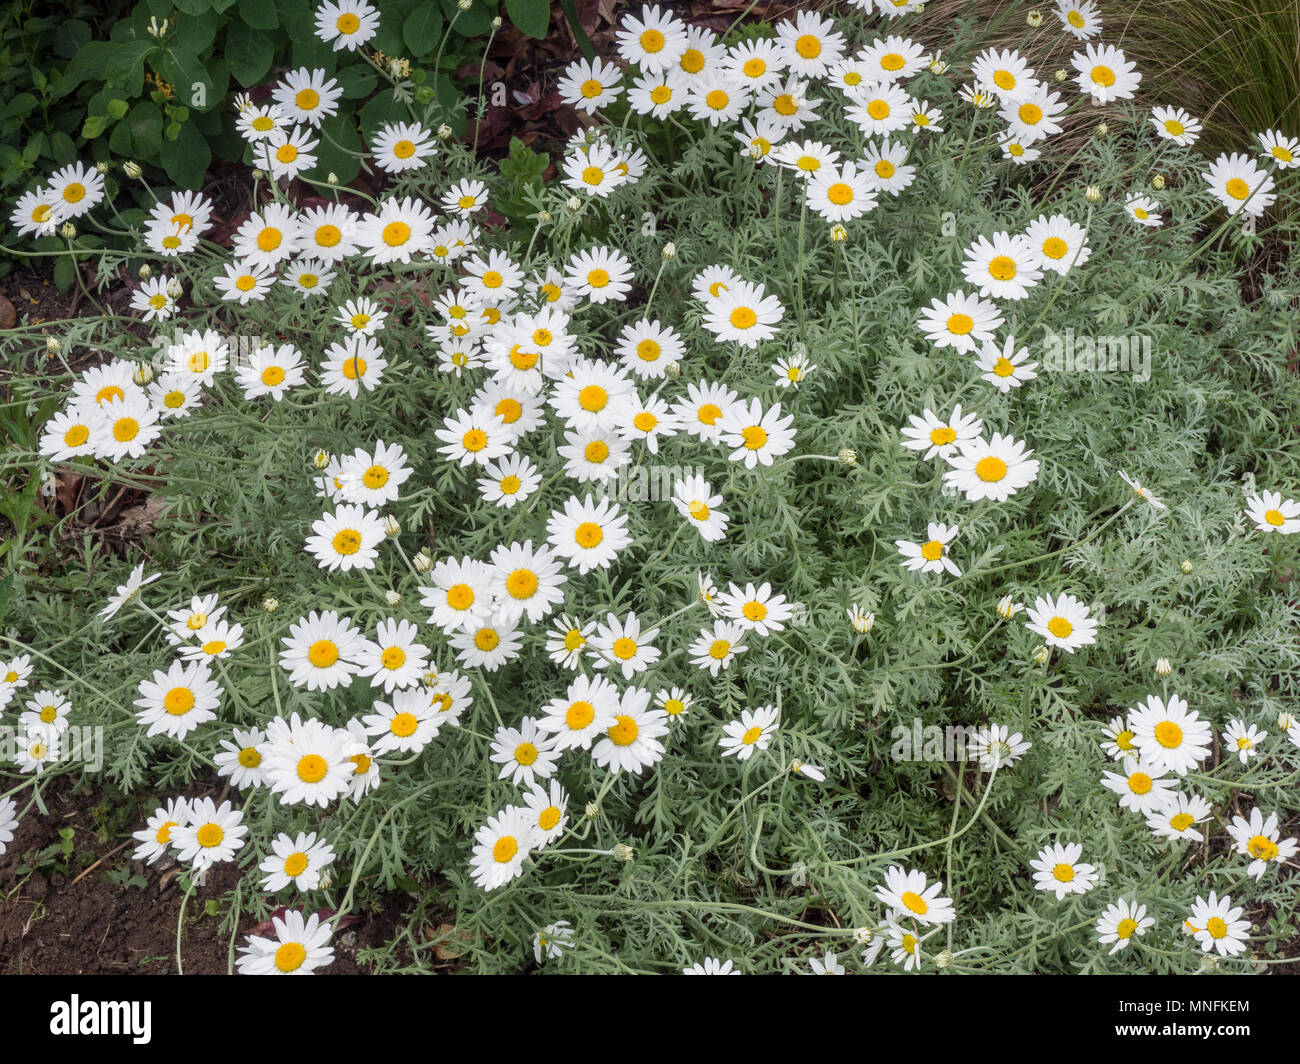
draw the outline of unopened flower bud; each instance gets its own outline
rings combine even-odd
[[[262,603],[262,609],[268,613],[272,613],[278,610],[280,604],[276,598],[272,596],[267,596]]]
[[[1155,174],[1151,179],[1151,185],[1153,189],[1158,190],[1165,189],[1166,181],[1162,174]]]
[[[1065,81],[1068,77],[1067,71],[1063,69],[1058,69],[1054,71],[1052,76],[1054,81],[1059,83]]]
[[[460,11],[468,11],[472,6],[472,0],[457,0],[457,6]]]
[[[52,356],[56,354],[60,351],[62,346],[60,341],[55,336],[47,336],[46,341],[46,350],[48,355]]]
[[[385,515],[383,523],[385,532],[388,536],[394,536],[399,534],[401,530],[400,524],[396,518],[391,515]]]
[[[861,926],[854,929],[853,934],[854,939],[857,944],[865,946],[870,944],[873,940],[875,936],[875,932],[873,928],[865,926]]]
[[[126,176],[131,179],[138,179],[142,173],[142,168],[135,160],[129,160],[123,163],[123,171]]]
[[[613,851],[613,855],[615,859],[621,862],[629,862],[633,860],[635,855],[633,848],[625,844],[619,843],[614,846]]]
[[[335,172],[332,171],[328,173],[326,178],[327,184],[333,187],[339,185],[339,180]]]
[[[1108,123],[1100,123],[1096,128],[1095,132],[1097,136],[1102,137],[1106,136],[1109,131]]]
[[[549,211],[543,209],[538,211],[536,215],[536,219],[539,224],[545,224],[551,221],[552,217]]]
[[[110,163],[106,161],[101,161],[96,164],[96,171],[102,175],[108,173],[111,167]]]
[[[432,567],[433,561],[430,555],[426,551],[422,550],[416,554],[412,560],[413,566],[417,573],[422,574],[427,573]]]
[[[1101,197],[1101,191],[1099,186],[1095,185],[1090,185],[1085,188],[1085,198],[1090,202],[1096,203],[1100,201]]]
[[[1182,573],[1189,575],[1194,572],[1194,563],[1189,559],[1185,559],[1180,566]]]
[[[1045,666],[1048,662],[1050,658],[1050,651],[1048,647],[1041,644],[1034,649],[1032,656],[1034,663],[1040,666]]]
[[[440,139],[445,140],[451,138],[454,132],[451,126],[444,124],[439,125],[436,134]]]
[[[665,366],[665,373],[668,377],[676,379],[681,375],[681,364],[677,361],[672,361]]]
[[[494,31],[500,29],[502,24],[502,18],[499,16],[495,16],[491,22],[491,27]]]
[[[254,180],[261,180],[265,178],[266,174],[264,170],[255,167],[251,171],[251,175]]]
[[[579,211],[582,207],[582,201],[576,196],[571,196],[566,203],[566,207],[571,211]]]
[[[1031,10],[1026,17],[1026,24],[1032,28],[1039,28],[1043,23],[1043,15],[1037,10]]]
[[[75,238],[77,234],[76,227],[70,222],[65,222],[60,229],[60,235],[66,239],[71,240]]]
[[[324,469],[329,463],[331,459],[329,452],[323,449],[319,449],[313,457],[312,462],[316,469]]]
[[[1156,663],[1155,668],[1156,675],[1162,678],[1168,677],[1172,672],[1172,665],[1168,658],[1159,658]]]
[[[831,226],[830,233],[830,238],[832,242],[839,243],[846,241],[847,237],[847,229],[841,224],[837,224]]]
[[[167,293],[173,300],[180,299],[184,294],[184,288],[182,282],[177,278],[172,278],[169,282],[166,289]]]
[[[149,278],[153,272],[151,268],[148,264],[143,264],[139,267],[138,274],[139,279],[144,280]]]
[[[936,968],[942,969],[948,967],[952,961],[952,954],[946,949],[934,956],[933,960]],[[1041,15],[1039,19],[1041,23]]]
[[[999,601],[997,607],[997,612],[1000,617],[1006,620],[1010,620],[1025,608],[1022,604],[1014,602],[1010,595],[1005,595]]]
[[[400,607],[403,600],[401,595],[393,589],[387,589],[385,592],[385,599],[389,606],[393,608]]]
[[[947,63],[941,59],[935,58],[930,62],[929,67],[930,72],[938,76],[947,72]]]
[[[858,455],[856,451],[850,448],[843,448],[837,453],[837,458],[840,463],[846,466],[853,466],[857,464],[858,459]]]
[[[661,252],[662,259],[667,260],[675,259],[677,251],[674,243],[671,241],[665,244]]]
[[[132,375],[136,384],[143,387],[153,380],[154,374],[151,366],[147,363],[142,362],[136,365]]]
[[[584,812],[585,819],[594,820],[599,816],[599,806],[594,802],[589,802],[585,805]]]

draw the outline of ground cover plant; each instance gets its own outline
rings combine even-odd
[[[370,958],[379,970],[427,970],[436,943],[418,933],[429,911],[453,912],[456,954],[468,971],[917,973],[1264,971],[1294,955],[1297,632],[1296,265],[1263,253],[1293,233],[1280,207],[1295,198],[1295,130],[1266,129],[1218,158],[1199,152],[1200,122],[1175,99],[1152,99],[1090,3],[1054,9],[932,21],[920,4],[865,4],[715,35],[654,6],[625,12],[614,53],[572,63],[558,87],[589,122],[552,169],[521,146],[500,164],[474,156],[430,100],[369,138],[363,163],[389,179],[375,199],[329,181],[322,197],[290,199],[289,182],[316,149],[318,112],[332,88],[272,89],[280,110],[236,101],[249,140],[263,111],[281,134],[250,176],[257,209],[225,244],[205,240],[212,205],[192,189],[161,195],[144,226],[119,218],[94,166],[62,171],[13,205],[12,227],[76,241],[92,216],[133,236],[137,249],[100,252],[102,278],[143,253],[130,319],[108,313],[6,336],[11,361],[37,352],[6,410],[18,441],[5,458],[33,495],[74,478],[155,499],[153,533],[127,558],[84,547],[63,565],[37,567],[11,546],[0,689],[15,736],[0,801],[0,842],[63,773],[159,795],[158,810],[135,830],[137,859],[182,866],[184,888],[222,912],[232,972],[328,972],[339,925],[377,892],[399,887],[420,896],[407,928]],[[1026,54],[1051,35],[1063,59],[1050,70],[984,42],[1019,24]],[[238,867],[238,887],[206,898],[213,867]],[[214,799],[180,797],[203,778],[222,784]],[[101,362],[74,373],[68,360],[89,347]],[[361,0],[346,0],[339,14],[384,16]]]

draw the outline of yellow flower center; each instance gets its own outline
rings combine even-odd
[[[394,156],[400,159],[408,159],[414,155],[416,148],[414,143],[406,139],[397,141],[393,146],[392,151]]]
[[[308,658],[312,665],[319,668],[326,668],[332,666],[339,658],[339,650],[335,643],[327,639],[322,639],[313,643],[308,651]]]
[[[853,200],[853,190],[847,183],[839,182],[830,186],[827,191],[827,197],[834,204],[838,206],[842,206],[847,204]]]
[[[918,915],[925,915],[928,911],[929,905],[922,896],[912,891],[908,891],[901,894],[901,899],[905,907],[910,911]]]
[[[587,283],[591,288],[601,289],[607,286],[611,282],[610,274],[604,268],[598,268],[589,272],[587,276]]]
[[[702,522],[708,520],[710,514],[710,510],[707,504],[701,500],[694,500],[690,502],[688,509],[691,517],[696,520]]]
[[[339,16],[336,22],[336,27],[341,33],[350,35],[356,32],[360,26],[360,21],[357,15],[351,12],[345,12]]]
[[[993,278],[1000,281],[1006,281],[1015,277],[1017,272],[1016,262],[1009,256],[1001,255],[993,258],[989,264],[988,271]]]
[[[976,476],[982,481],[988,483],[998,482],[1006,476],[1007,466],[1005,461],[995,456],[987,456],[977,462],[975,466]]]
[[[1224,938],[1228,932],[1228,927],[1224,920],[1216,916],[1208,918],[1206,929],[1213,938],[1218,939]]]
[[[607,444],[599,440],[588,443],[584,450],[584,456],[588,462],[595,464],[603,463],[609,457],[609,449]]]
[[[315,754],[310,754],[301,758],[297,765],[297,774],[299,779],[307,783],[318,783],[326,776],[328,769],[328,764],[322,756]]]
[[[164,697],[163,702],[166,713],[175,716],[180,716],[190,711],[195,705],[195,697],[189,689],[184,687],[172,688]],[[47,719],[43,710],[41,718],[48,723],[53,719],[53,715]]]
[[[612,652],[617,659],[625,661],[632,659],[636,655],[638,648],[637,643],[633,639],[626,637],[622,637],[615,640],[612,645]]]
[[[362,540],[360,532],[353,529],[341,529],[334,537],[332,543],[334,550],[341,555],[353,555],[361,548]]]
[[[640,35],[640,43],[643,50],[649,53],[656,53],[662,50],[665,45],[665,37],[661,31],[654,29],[647,29]]]
[[[196,839],[203,848],[212,848],[217,846],[224,840],[224,830],[219,824],[209,822],[203,825],[196,831]]]
[[[705,100],[708,107],[713,110],[717,111],[725,109],[730,102],[728,93],[721,89],[714,89],[707,93]]]
[[[580,546],[589,549],[603,542],[604,534],[599,524],[592,522],[585,522],[578,525],[575,531],[575,540]]]
[[[935,561],[940,559],[943,555],[944,545],[940,542],[936,540],[932,540],[923,544],[920,549],[921,554],[924,559],[928,561]]]
[[[565,723],[571,730],[581,730],[589,726],[594,719],[595,711],[591,703],[584,701],[575,701],[568,708],[565,715]]]
[[[705,65],[706,60],[704,55],[700,50],[693,48],[688,48],[683,54],[679,66],[686,72],[690,74],[695,74],[701,71]]]
[[[64,434],[64,442],[66,446],[73,447],[80,447],[86,443],[89,437],[89,429],[83,425],[78,424],[70,427]]]
[[[588,412],[596,412],[602,410],[608,402],[608,393],[598,385],[588,385],[579,392],[579,405]]]
[[[495,649],[499,644],[500,638],[497,632],[491,628],[484,628],[477,632],[474,639],[477,649],[484,652],[489,652]]]
[[[872,100],[867,107],[867,113],[873,119],[879,121],[884,119],[889,116],[891,110],[887,101],[878,98]]]
[[[503,836],[494,844],[492,852],[494,860],[498,863],[507,863],[513,859],[519,849],[517,841],[513,836]]]
[[[1072,865],[1065,863],[1057,863],[1053,869],[1053,875],[1056,880],[1063,883],[1067,883],[1073,881],[1075,877],[1075,871]]]
[[[391,646],[384,649],[381,655],[381,662],[383,667],[391,671],[401,668],[405,663],[407,659],[407,655],[404,649],[398,646]]]
[[[800,56],[806,59],[816,58],[822,50],[822,43],[817,37],[811,34],[804,34],[797,38],[795,45],[796,50]]]
[[[410,226],[401,221],[393,221],[386,225],[382,232],[382,238],[389,247],[396,247],[406,243],[410,239],[411,233]]]
[[[262,383],[270,387],[276,387],[283,383],[286,375],[284,369],[279,366],[273,365],[265,368],[262,373],[260,378]]]
[[[322,247],[335,247],[341,240],[342,235],[340,230],[334,225],[327,224],[319,226],[315,233],[315,242]]]
[[[262,758],[260,752],[254,747],[244,747],[239,753],[237,759],[240,765],[246,768],[255,768],[260,766]]]
[[[114,423],[112,431],[115,439],[120,442],[127,442],[132,440],[138,435],[139,429],[138,423],[135,419],[127,417],[117,419]]]
[[[1047,627],[1050,633],[1057,638],[1064,639],[1068,637],[1073,631],[1073,625],[1064,617],[1057,616],[1052,618],[1047,622]]]
[[[1129,777],[1128,782],[1129,787],[1132,792],[1139,795],[1144,795],[1150,792],[1153,786],[1153,782],[1150,776],[1141,772],[1137,772]]]
[[[1244,200],[1250,195],[1250,189],[1246,182],[1240,178],[1232,178],[1226,183],[1225,190],[1229,196],[1239,201]]]
[[[391,733],[401,738],[409,737],[415,732],[418,726],[418,720],[414,715],[406,712],[395,713],[389,726]]]
[[[1264,518],[1267,523],[1274,526],[1280,526],[1284,523],[1285,519],[1284,515],[1278,509],[1271,509],[1264,512]]]
[[[514,570],[507,578],[506,583],[507,592],[515,599],[526,599],[531,597],[537,592],[539,585],[538,577],[531,571],[523,568]]]
[[[315,109],[320,103],[320,97],[318,91],[308,88],[299,91],[295,97],[295,102],[298,108],[304,111],[310,111]]]
[[[1167,749],[1177,749],[1183,741],[1183,731],[1175,722],[1166,720],[1159,723],[1154,730],[1154,735],[1159,744]]]
[[[1023,103],[1018,110],[1018,116],[1023,124],[1034,125],[1041,121],[1043,117],[1043,113],[1040,107],[1032,103]]]
[[[1105,87],[1109,87],[1115,83],[1116,77],[1112,69],[1103,65],[1097,65],[1092,68],[1091,74],[1091,78],[1094,83]]]
[[[896,169],[892,161],[885,159],[880,159],[875,163],[874,168],[875,173],[882,179],[888,180],[894,176]]]
[[[615,719],[615,723],[608,729],[607,734],[612,743],[618,746],[627,746],[632,744],[636,739],[639,733],[639,728],[636,722],[631,716],[619,715]]]
[[[1169,822],[1171,827],[1175,830],[1181,832],[1187,830],[1194,822],[1194,817],[1189,813],[1183,812],[1172,817]]]
[[[1279,851],[1278,845],[1270,839],[1262,835],[1256,835],[1250,839],[1247,845],[1248,853],[1254,858],[1266,861],[1275,860]]]
[[[258,235],[256,242],[259,249],[265,252],[269,252],[278,248],[282,241],[282,234],[278,228],[272,227],[265,227]]]

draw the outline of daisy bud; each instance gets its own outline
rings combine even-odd
[[[584,814],[585,818],[589,820],[595,820],[599,815],[599,806],[594,802],[590,802],[585,805]]]
[[[1053,80],[1058,83],[1063,82],[1068,78],[1068,73],[1063,69],[1057,69],[1053,74]]]
[[[331,186],[338,186],[339,180],[335,172],[332,171],[327,174],[327,184]]]
[[[318,872],[319,878],[317,889],[326,890],[332,885],[333,879],[332,870],[330,866],[326,866]]]
[[[432,688],[437,685],[439,673],[435,670],[425,671],[422,681],[426,687]]]
[[[76,237],[77,231],[74,225],[70,222],[65,222],[60,229],[60,234],[66,239],[71,240]]]
[[[539,210],[535,217],[539,224],[545,224],[551,221],[551,215],[549,211],[543,210]]]
[[[251,171],[251,175],[254,180],[263,180],[266,176],[265,171],[259,168],[253,168]]]
[[[566,207],[571,211],[579,211],[582,207],[582,201],[576,196],[571,196],[566,203]]]
[[[1194,563],[1189,559],[1185,559],[1180,566],[1182,573],[1190,576],[1194,571]]]
[[[152,368],[146,363],[138,363],[133,372],[133,379],[137,385],[145,386],[152,380],[154,376]]]
[[[673,260],[676,256],[676,250],[675,243],[671,242],[667,242],[664,246],[661,252],[662,259],[667,260]]]
[[[142,280],[148,279],[152,274],[152,270],[148,264],[142,264],[138,271],[138,277]]]
[[[439,139],[446,140],[452,136],[454,131],[450,126],[444,123],[439,126],[436,132]]]
[[[472,0],[457,0],[457,6],[460,11],[468,11],[472,6]]]
[[[167,288],[167,294],[173,299],[180,299],[184,293],[184,289],[181,282],[178,278],[174,278],[169,281]]]
[[[314,454],[312,462],[316,469],[323,469],[329,464],[331,456],[327,451],[320,449]]]
[[[919,16],[924,13],[925,7],[925,3],[919,2],[912,5],[911,12]]]
[[[411,561],[417,573],[423,574],[428,572],[433,567],[433,559],[425,550],[420,550]]]
[[[403,601],[401,595],[392,589],[385,590],[385,599],[389,606],[393,608],[399,607]]]
[[[1099,186],[1095,185],[1088,185],[1085,190],[1085,198],[1090,202],[1094,203],[1099,201],[1101,197],[1101,191]]]
[[[1006,620],[1010,620],[1025,608],[1022,604],[1014,602],[1010,595],[1006,595],[1001,598],[998,603],[997,608],[998,615]]]
[[[943,969],[950,965],[952,961],[952,954],[946,949],[934,956],[933,960],[936,968]],[[1041,22],[1041,15],[1038,20]]]
[[[857,464],[858,459],[858,455],[856,451],[849,448],[844,448],[839,451],[837,455],[838,461],[845,466],[853,466]]]
[[[96,170],[100,175],[107,174],[111,167],[110,163],[106,161],[101,161],[96,164]]]
[[[633,848],[625,844],[620,843],[615,845],[612,852],[615,859],[621,862],[629,862],[633,860],[635,855]]]
[[[1289,712],[1284,711],[1279,714],[1278,721],[1278,727],[1280,731],[1289,731],[1296,725],[1296,718]]]
[[[875,932],[873,928],[865,926],[854,928],[853,936],[857,944],[865,946],[870,944],[875,936]]]
[[[669,363],[665,368],[665,372],[667,376],[674,379],[680,377],[681,371],[681,366],[679,362],[674,361]]]
[[[1096,128],[1095,132],[1098,137],[1103,137],[1107,135],[1109,131],[1108,123],[1100,123]]]
[[[131,179],[138,179],[142,173],[142,169],[136,161],[129,160],[123,163],[123,171],[126,176]]]
[[[930,63],[929,68],[930,72],[936,75],[943,75],[947,70],[947,63],[935,57]]]
[[[500,29],[502,24],[502,18],[499,16],[495,16],[491,22],[491,27],[494,31]]]
[[[396,518],[390,515],[386,515],[384,519],[384,529],[386,534],[390,536],[394,536],[399,534],[401,530],[400,524]]]
[[[269,596],[262,602],[262,609],[268,613],[272,613],[279,609],[279,601],[274,597]]]
[[[1050,658],[1050,651],[1046,645],[1040,645],[1034,649],[1032,656],[1034,663],[1041,666],[1046,666]]]
[[[1172,665],[1168,658],[1161,658],[1156,661],[1155,669],[1156,675],[1162,678],[1167,677],[1172,673]]]
[[[847,229],[841,224],[834,224],[830,230],[830,238],[832,242],[841,243],[847,239]]]
[[[61,348],[61,343],[55,336],[48,336],[46,340],[46,345],[47,355],[53,357]]]
[[[1151,185],[1153,189],[1158,190],[1165,189],[1166,181],[1162,174],[1154,174],[1151,179]]]

